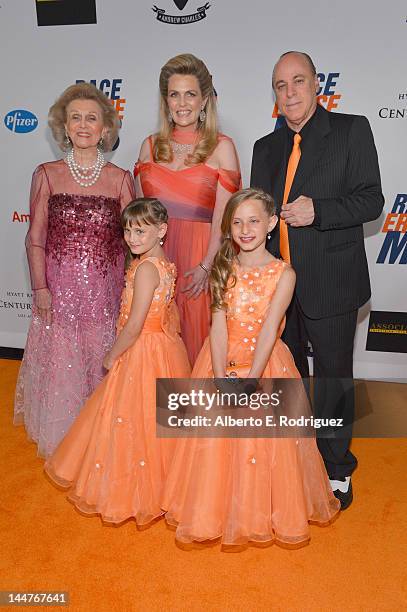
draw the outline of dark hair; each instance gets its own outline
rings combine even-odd
[[[138,198],[130,202],[124,209],[121,214],[121,224],[123,229],[125,229],[129,226],[145,224],[148,225],[155,225],[157,226],[168,223],[168,212],[164,205],[158,200],[154,198],[146,198]],[[126,258],[126,269],[134,258],[134,257],[129,248]]]

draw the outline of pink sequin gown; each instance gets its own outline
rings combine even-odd
[[[134,183],[130,174],[110,163],[106,164],[97,182],[92,187],[82,188],[73,179],[65,162],[61,160],[40,165],[34,172],[30,197],[30,227],[26,240],[27,252],[33,289],[48,287],[52,297],[52,324],[47,327],[34,308],[25,351],[17,383],[14,424],[24,423],[29,438],[38,443],[38,454],[45,457],[50,455],[70,427],[85,402],[105,373],[102,366],[103,357],[113,343],[123,281],[124,254],[120,218],[121,209],[134,198]]]

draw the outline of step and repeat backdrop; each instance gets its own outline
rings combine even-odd
[[[372,286],[372,299],[360,310],[355,349],[355,376],[401,380],[407,370],[407,176],[406,171],[407,83],[405,77],[405,42],[407,34],[407,11],[403,0],[373,5],[370,0],[344,1],[337,5],[317,0],[306,4],[301,0],[284,3],[262,0],[157,0],[156,6],[149,0],[2,0],[0,8],[1,43],[4,48],[2,65],[1,128],[2,163],[0,169],[2,200],[0,211],[0,346],[23,348],[31,314],[31,295],[24,243],[29,221],[28,197],[32,172],[39,163],[61,157],[47,126],[48,108],[68,85],[80,81],[91,81],[111,99],[123,122],[118,146],[109,158],[119,166],[132,169],[143,139],[158,127],[158,77],[161,66],[176,53],[191,52],[203,59],[211,71],[217,93],[222,131],[234,139],[240,156],[244,185],[248,184],[253,141],[278,127],[279,121],[271,86],[271,68],[282,52],[293,49],[307,51],[315,61],[320,81],[319,102],[330,111],[366,115],[371,123],[378,151],[386,204],[381,218],[364,226]]]

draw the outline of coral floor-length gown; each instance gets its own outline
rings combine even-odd
[[[209,331],[210,319],[210,294],[202,292],[197,298],[189,298],[181,291],[191,281],[183,275],[198,265],[206,255],[209,242],[212,217],[216,201],[216,191],[219,184],[232,194],[239,189],[241,178],[239,172],[220,168],[216,169],[204,163],[199,164],[176,171],[153,161],[153,140],[150,135],[150,161],[136,163],[134,174],[139,177],[144,197],[157,197],[166,207],[169,214],[169,223],[164,249],[168,258],[176,264],[178,275],[176,298],[180,313],[181,333],[187,348],[191,364],[193,364]],[[218,139],[226,139],[229,137],[220,134]],[[176,138],[180,139],[178,132]]]

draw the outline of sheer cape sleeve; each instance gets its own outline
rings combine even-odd
[[[135,199],[136,196],[134,179],[129,171],[126,171],[124,175],[120,193],[120,200],[121,210],[123,210],[131,201]]]
[[[45,249],[47,237],[48,223],[48,202],[51,191],[46,171],[43,165],[39,165],[33,173],[30,195],[30,226],[26,236],[25,242],[30,272],[32,290],[35,290],[47,287],[45,256]]]
[[[218,138],[219,143],[222,148],[222,157],[219,169],[218,170],[218,182],[225,190],[232,194],[241,189],[242,184],[239,160],[233,140],[224,134],[219,133]]]
[[[219,174],[218,179],[220,184],[228,191],[233,194],[241,188],[241,177],[240,170],[230,170],[219,168]]]
[[[140,173],[142,162],[139,160],[137,160],[134,166],[133,174],[136,179]]]

